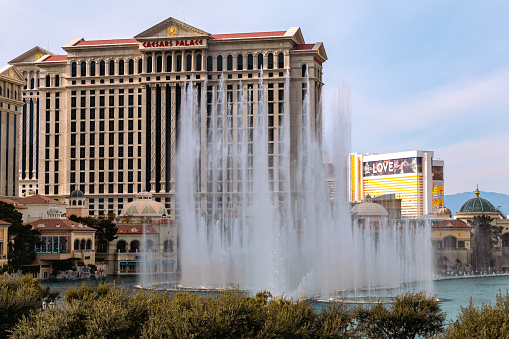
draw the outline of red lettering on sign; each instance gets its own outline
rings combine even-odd
[[[192,39],[190,42],[191,47],[192,46],[194,45],[194,41]]]
[[[202,45],[202,39],[200,39],[199,42],[200,45]]]
[[[167,41],[165,41],[165,47],[168,47],[169,46],[169,42]]]

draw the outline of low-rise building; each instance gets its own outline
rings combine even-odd
[[[27,210],[26,215],[26,221],[24,218],[23,222],[28,223],[41,219],[48,218],[47,212],[53,207],[57,208],[62,214],[66,215],[66,209],[67,205],[64,203],[48,197],[38,194],[19,199],[20,200],[15,201],[19,204],[22,204],[26,206]]]
[[[461,266],[466,267],[471,264],[471,256],[472,252],[471,245],[471,233],[472,227],[461,220],[446,219],[432,225],[432,241],[438,268],[445,271],[450,270],[457,271],[461,270]]]
[[[8,229],[11,224],[5,221],[1,220],[0,221],[0,268],[7,264],[8,262],[7,252],[8,250]]]

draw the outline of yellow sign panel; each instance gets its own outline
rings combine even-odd
[[[35,59],[37,60],[41,58],[42,56],[43,58],[43,54],[36,54]]]
[[[173,36],[177,34],[177,27],[175,26],[170,26],[168,29],[168,34],[171,36]]]

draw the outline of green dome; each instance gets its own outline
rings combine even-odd
[[[497,213],[498,212],[496,208],[487,200],[479,197],[480,193],[478,189],[475,191],[476,197],[471,199],[464,203],[459,212],[461,213],[480,212],[493,212]]]

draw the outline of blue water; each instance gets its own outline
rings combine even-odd
[[[496,295],[502,293],[504,296],[509,290],[509,276],[492,276],[494,277],[467,278],[433,281],[433,291],[442,302],[441,307],[446,314],[447,320],[455,321],[460,311],[461,306],[468,307],[471,297],[475,306],[481,306],[483,303],[488,304],[494,304],[496,300]],[[61,291],[59,301],[61,303],[67,289],[73,287],[79,287],[84,283],[90,286],[95,287],[100,281],[97,280],[93,281],[42,281],[43,287],[49,286],[51,290],[57,290]],[[134,288],[137,282],[136,277],[132,276],[117,277],[109,276],[105,281],[129,288]],[[318,310],[324,307],[315,301],[313,307]]]

